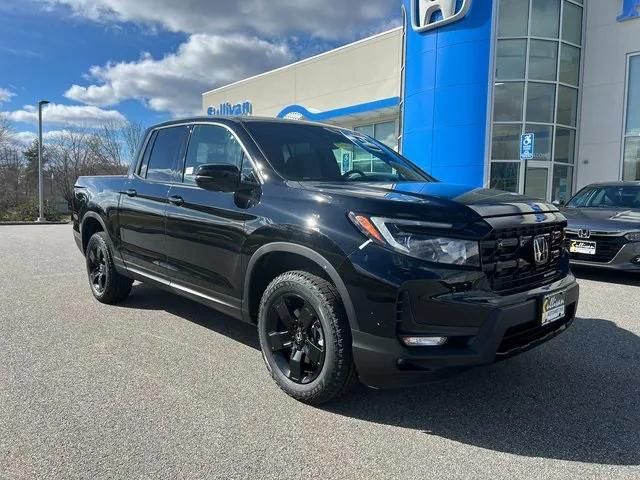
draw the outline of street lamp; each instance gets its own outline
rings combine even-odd
[[[50,102],[46,100],[40,100],[38,103],[38,176],[39,184],[38,182],[39,202],[39,215],[36,222],[45,222],[43,200],[43,189],[42,166],[42,107]]]

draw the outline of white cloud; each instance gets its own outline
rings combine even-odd
[[[23,131],[21,132],[17,132],[12,135],[12,140],[17,144],[25,146],[30,145],[34,141],[37,136],[37,134],[33,132],[27,131]]]
[[[201,110],[201,92],[289,63],[293,58],[287,46],[249,37],[234,35],[222,36],[202,34],[195,34],[179,47],[177,51],[160,59],[155,59],[147,53],[137,61],[131,62],[109,63],[103,66],[93,66],[88,75],[97,82],[88,86],[74,85],[65,92],[65,97],[85,103],[100,106],[113,105],[128,99],[141,99],[152,109],[158,111],[168,111],[176,115],[190,115]]]
[[[13,134],[12,139],[15,143],[21,146],[30,146],[37,137],[37,133],[29,131],[21,131]],[[43,132],[43,144],[47,141],[55,140],[69,133],[69,130],[54,130]]]
[[[320,1],[300,0],[96,0],[40,0],[49,6],[67,5],[75,15],[106,23],[130,21],[159,27],[176,32],[217,34],[242,32],[269,37],[301,34],[324,39],[351,39],[364,32],[375,30],[381,25],[389,23],[390,18],[394,18],[394,24],[400,24],[400,2],[396,0],[324,0]]]
[[[115,110],[106,110],[93,106],[72,106],[57,104],[50,104],[43,107],[43,121],[50,125],[54,125],[75,126],[93,128],[101,126],[108,122],[120,124],[126,121],[125,117],[119,112]],[[31,105],[26,105],[22,109],[14,111],[3,112],[10,120],[15,122],[36,123],[38,119],[37,109]]]
[[[8,101],[16,94],[5,88],[0,87],[0,105],[4,102]]]
[[[181,0],[39,0],[47,8],[68,7],[74,15],[106,24],[132,22],[154,29],[186,33],[190,36],[175,52],[158,59],[146,53],[138,61],[112,62],[91,68],[86,76],[89,84],[74,84],[64,93],[67,98],[94,106],[114,105],[129,99],[138,99],[155,111],[169,112],[177,116],[201,112],[201,92],[278,67],[297,59],[357,38],[400,24],[400,3],[395,0]]]

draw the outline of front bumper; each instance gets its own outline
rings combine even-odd
[[[547,286],[516,294],[502,297],[481,292],[468,292],[449,296],[446,300],[446,306],[452,317],[448,325],[429,325],[414,323],[416,335],[445,336],[450,339],[445,345],[434,347],[406,347],[397,336],[387,337],[361,331],[352,331],[354,361],[361,381],[365,384],[377,388],[385,388],[424,383],[447,376],[472,367],[491,363],[523,352],[549,340],[567,329],[574,320],[579,296],[579,288],[572,274]],[[542,299],[546,294],[565,290],[566,317],[544,326],[540,324]],[[429,311],[411,311],[411,316],[429,315]],[[402,328],[406,328],[407,322],[402,321]]]

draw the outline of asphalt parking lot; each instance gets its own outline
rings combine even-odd
[[[358,390],[349,397],[320,409],[303,405],[282,394],[268,375],[259,352],[256,331],[192,302],[137,283],[124,304],[110,307],[96,302],[89,291],[82,258],[73,241],[70,225],[54,226],[0,226],[0,478],[404,478],[640,478],[640,277],[579,271],[582,295],[577,321],[569,331],[540,348],[500,364],[474,370],[428,387],[391,391]]]

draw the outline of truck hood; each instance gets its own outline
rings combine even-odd
[[[568,208],[563,208],[562,212],[568,221],[568,227],[572,229],[585,229],[610,232],[627,232],[633,230],[640,230],[640,210],[627,210],[615,209],[593,208],[579,208],[572,207]]]
[[[335,194],[361,198],[385,199],[391,201],[413,203],[423,203],[427,205],[453,203],[466,206],[484,218],[491,217],[530,214],[539,214],[559,211],[555,205],[536,199],[504,191],[444,183],[407,182],[386,184],[378,183],[354,182],[304,182],[303,188],[314,189],[327,194]]]

